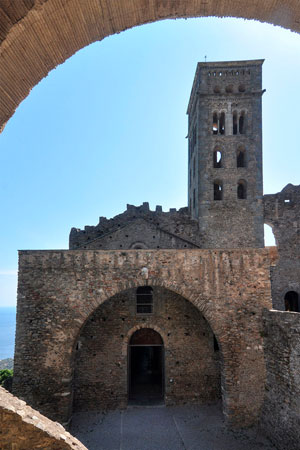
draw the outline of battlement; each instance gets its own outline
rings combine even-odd
[[[69,249],[76,249],[80,248],[87,249],[150,248],[176,248],[176,244],[181,248],[197,248],[201,246],[201,241],[199,233],[198,222],[189,217],[187,208],[170,208],[168,212],[163,212],[162,206],[157,205],[154,211],[150,210],[149,203],[145,201],[142,205],[138,206],[127,204],[126,210],[122,213],[110,219],[100,216],[98,225],[94,226],[85,226],[84,230],[72,228],[70,233],[69,244]]]

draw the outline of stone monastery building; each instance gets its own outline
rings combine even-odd
[[[299,449],[300,329],[299,315],[300,271],[299,257],[300,243],[300,186],[287,185],[280,193],[263,196],[262,158],[262,60],[247,61],[198,63],[188,107],[188,206],[163,213],[161,205],[151,212],[147,203],[137,207],[128,204],[125,212],[111,219],[100,217],[98,225],[71,230],[68,250],[38,251],[20,251],[15,369],[13,392],[48,417],[66,424],[71,420],[72,411],[124,408],[129,404],[176,404],[213,402],[221,397],[226,421],[231,426],[249,426],[259,421],[281,448]],[[264,224],[271,225],[278,247],[264,248]]]

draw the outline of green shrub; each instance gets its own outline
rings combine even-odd
[[[5,369],[1,370],[0,371],[0,385],[2,386],[5,380],[12,377],[13,375],[13,370]]]

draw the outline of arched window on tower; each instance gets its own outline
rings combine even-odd
[[[237,186],[237,198],[240,199],[246,199],[247,197],[247,184],[245,180],[239,180]]]
[[[223,111],[220,115],[219,124],[219,134],[224,135],[225,133],[225,114]]]
[[[223,185],[221,181],[219,180],[215,180],[213,185],[214,187],[214,200],[222,200],[223,198]]]
[[[139,314],[151,314],[153,311],[153,291],[152,287],[148,286],[141,286],[137,288],[136,293],[136,312]]]
[[[237,168],[241,168],[246,167],[246,158],[245,149],[243,147],[239,147],[237,151]]]
[[[235,110],[233,113],[233,135],[237,135],[238,126],[237,125],[237,113]]]
[[[288,311],[295,312],[299,312],[299,306],[298,297],[298,293],[294,291],[290,291],[286,293],[284,298],[285,304],[285,310]]]
[[[213,153],[213,167],[216,168],[221,168],[222,166],[222,154],[220,150],[219,149],[215,149]]]
[[[245,134],[245,113],[246,112],[242,111],[239,118],[239,134]]]
[[[218,134],[218,127],[219,129],[218,121],[219,123],[218,118],[218,114],[216,113],[213,114],[213,119],[212,130],[214,135]]]

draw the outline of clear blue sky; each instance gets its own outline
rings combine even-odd
[[[280,28],[251,21],[209,18],[201,19],[165,21],[136,28],[86,47],[52,72],[36,86],[19,107],[0,137],[0,190],[1,202],[0,305],[14,305],[16,300],[17,249],[47,249],[68,248],[68,235],[72,226],[97,225],[99,216],[111,217],[123,211],[128,203],[138,205],[148,200],[152,209],[159,203],[166,210],[187,205],[187,121],[186,110],[197,61],[203,61],[206,54],[208,61],[264,58],[263,75],[263,87],[267,90],[263,100],[264,161],[264,193],[279,192],[287,183],[300,184],[299,165],[298,108],[300,97],[299,83],[300,65],[300,36]]]

